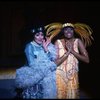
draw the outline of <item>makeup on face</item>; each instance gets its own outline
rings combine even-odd
[[[64,33],[65,37],[70,38],[72,38],[74,34],[74,32],[73,28],[69,27],[65,27],[67,28],[64,28]]]
[[[42,44],[44,37],[44,36],[43,32],[39,32],[37,33],[36,33],[34,37],[34,41],[39,44]]]

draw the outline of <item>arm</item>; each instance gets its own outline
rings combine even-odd
[[[52,71],[53,69],[56,69],[56,64],[52,61],[50,62],[50,60],[49,59],[48,66],[45,66],[45,63],[47,63],[45,59],[44,58],[40,60],[36,58],[41,54],[39,52],[38,50],[36,50],[36,48],[32,44],[28,44],[25,49],[25,54],[26,54],[27,60],[28,61],[28,66],[30,66],[32,69],[34,69],[34,70],[39,70],[39,71],[37,71],[38,74],[43,74],[44,75],[46,74],[46,71],[47,71],[52,68]],[[43,63],[43,61],[45,62]],[[44,60],[45,60],[45,61]],[[40,73],[41,72],[41,73]],[[42,75],[41,76],[42,76]]]
[[[34,67],[37,67],[36,62],[34,62],[34,59],[36,59],[37,55],[34,55],[33,51],[34,47],[33,49],[32,44],[27,44],[25,48],[25,52],[24,50],[25,54],[28,64],[28,66],[36,68]]]
[[[34,86],[33,85],[38,83],[38,82],[44,78],[44,74],[42,73],[41,69],[39,69],[36,62],[34,62],[35,57],[33,53],[32,52],[33,49],[31,44],[27,44],[25,50],[26,57],[28,62],[28,66],[24,66],[16,70],[16,76],[15,81],[17,89],[18,88],[25,88],[30,86]]]
[[[49,57],[51,61],[55,61],[55,60],[57,57],[57,50],[55,46],[55,44],[54,46],[51,42],[48,46],[48,57]]]
[[[68,49],[68,51],[61,57],[59,57],[59,53],[58,52],[59,52],[59,48],[58,45],[59,45],[57,41],[56,40],[55,45],[57,49],[57,52],[58,56],[57,54],[57,60],[56,58],[55,62],[57,65],[58,66],[64,62],[67,58],[70,52],[70,49]]]
[[[71,52],[75,57],[84,62],[89,63],[89,59],[87,51],[85,48],[84,44],[83,43],[79,38],[78,41],[78,45],[79,51],[80,53],[75,52],[72,47]]]
[[[54,61],[56,58],[57,54],[56,49],[54,44],[52,44],[50,39],[49,38],[45,38],[47,39],[43,41],[43,46],[44,50],[47,54],[51,61]]]
[[[57,65],[58,66],[64,62],[67,58],[70,52],[66,52],[63,56],[55,60],[55,62]]]

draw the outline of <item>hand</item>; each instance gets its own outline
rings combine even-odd
[[[48,46],[51,42],[50,38],[46,37],[46,41],[44,38],[43,42],[43,46],[45,51],[47,52],[48,50],[47,46],[48,48]]]
[[[72,43],[68,41],[67,43],[66,41],[66,47],[68,51],[69,52],[73,52],[73,43]]]
[[[66,47],[68,51],[71,51],[73,46],[71,42],[67,41],[69,42],[66,42]]]

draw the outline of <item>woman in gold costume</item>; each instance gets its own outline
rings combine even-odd
[[[76,24],[68,23],[63,24],[61,23],[51,23],[44,27],[47,29],[47,36],[48,36],[52,39],[59,34],[61,34],[65,36],[61,39],[57,39],[55,42],[55,45],[57,49],[58,54],[57,58],[56,63],[58,66],[56,72],[56,76],[57,94],[57,98],[60,99],[74,99],[79,98],[79,83],[78,76],[79,64],[79,60],[80,60],[86,63],[89,63],[89,58],[88,53],[86,49],[86,47],[92,44],[91,41],[93,39],[91,35],[92,35],[92,29],[87,25],[83,23],[74,23]],[[77,35],[80,37],[75,37],[75,35]]]

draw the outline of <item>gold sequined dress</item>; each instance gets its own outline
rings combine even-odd
[[[57,98],[60,99],[74,99],[79,98],[79,93],[78,88],[79,90],[78,75],[78,61],[76,57],[72,54],[70,53],[68,57],[61,65],[57,67],[56,74],[56,76],[57,80],[56,78],[57,90]],[[63,54],[67,51],[64,49],[63,42],[62,44],[61,40],[57,40],[57,41],[59,45],[59,57],[63,56]],[[75,39],[73,47],[76,52],[80,52],[78,50],[78,39]]]

